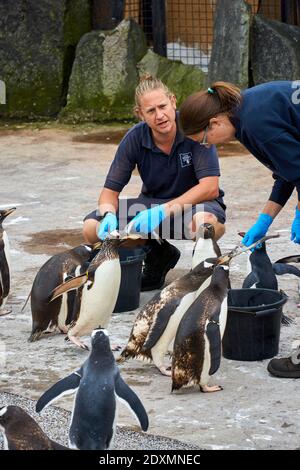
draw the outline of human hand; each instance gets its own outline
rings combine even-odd
[[[300,211],[296,206],[295,216],[294,220],[292,224],[291,231],[291,241],[294,241],[294,243],[300,244]]]
[[[262,213],[263,214],[260,214],[256,222],[246,233],[242,240],[242,242],[245,246],[249,246],[265,236],[269,228],[273,221],[273,219],[270,215]],[[257,248],[259,248],[258,245]],[[299,234],[300,236],[300,231]]]
[[[97,234],[99,239],[104,240],[109,234],[111,232],[117,229],[118,225],[118,221],[116,216],[115,214],[111,212],[107,212],[105,216],[102,220],[99,227],[98,232]]]
[[[131,222],[132,226],[137,232],[141,232],[147,234],[151,232],[160,225],[159,224],[167,217],[165,207],[162,205],[158,205],[150,209],[144,210],[135,216]]]

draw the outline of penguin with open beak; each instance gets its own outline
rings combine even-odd
[[[193,258],[195,265],[196,259],[198,264],[188,273],[182,277],[174,281],[153,297],[140,311],[135,320],[128,342],[117,361],[121,362],[129,358],[137,358],[153,360],[156,366],[163,375],[171,376],[171,371],[164,363],[165,354],[169,350],[173,350],[171,344],[175,337],[178,326],[182,317],[188,308],[203,289],[205,289],[209,283],[209,279],[213,271],[213,267],[207,268],[204,264],[205,258],[212,256],[216,258],[221,255],[220,249],[214,240],[214,227],[209,224],[204,224],[201,228],[201,232],[199,236]]]
[[[5,315],[11,312],[11,310],[5,309],[4,306],[5,306],[10,289],[10,259],[9,240],[6,232],[3,228],[3,222],[7,216],[11,214],[11,213],[17,208],[13,207],[5,210],[0,210],[0,316]]]
[[[116,365],[111,349],[107,330],[98,328],[93,331],[91,340],[92,348],[91,353],[80,369],[55,384],[41,396],[36,405],[36,411],[40,412],[43,408],[65,394],[76,393],[74,401],[71,422],[69,432],[69,445],[70,449],[89,450],[106,450],[112,446],[117,420],[117,400],[127,403],[138,420],[143,431],[147,431],[149,424],[147,412],[135,392],[124,382]]]
[[[80,299],[78,299],[78,308],[75,317],[69,327],[67,333],[67,338],[76,345],[84,349],[89,349],[78,337],[89,334],[99,325],[105,328],[109,322],[116,303],[120,287],[121,277],[121,269],[118,248],[129,239],[135,239],[140,238],[136,235],[121,236],[116,231],[103,241],[100,249],[89,265],[85,273],[73,278],[54,289],[51,300],[54,301],[62,295],[73,290],[80,290]]]
[[[81,245],[70,250],[52,256],[40,269],[35,277],[31,291],[23,308],[24,309],[29,297],[31,301],[32,329],[28,342],[32,342],[37,340],[41,337],[43,333],[49,333],[57,329],[66,335],[67,329],[67,325],[72,322],[78,308],[78,304],[80,300],[80,291],[67,293],[61,296],[53,302],[50,302],[53,290],[57,287],[64,281],[80,274],[85,271],[91,259],[97,254],[100,244],[93,245]]]
[[[1,430],[4,438],[4,450],[70,450],[66,447],[61,445],[47,437],[35,420],[19,406],[8,405],[0,408],[0,432]]]

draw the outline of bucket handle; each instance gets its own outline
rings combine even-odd
[[[276,313],[278,310],[278,308],[274,308],[265,310],[255,311],[245,310],[243,309],[242,311],[237,308],[233,308],[230,310],[237,312],[239,312],[245,314],[249,314],[258,317],[262,317],[267,315]]]
[[[255,315],[254,316],[258,317],[262,317],[267,315],[276,313],[278,312],[278,308],[273,308],[271,309],[258,311],[256,312],[250,312]]]

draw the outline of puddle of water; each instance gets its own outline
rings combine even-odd
[[[81,244],[84,242],[81,229],[70,229],[66,230],[60,229],[55,230],[43,231],[39,232],[30,234],[30,239],[22,243],[22,245],[26,252],[33,254],[44,254],[53,255],[65,251]]]
[[[73,142],[78,142],[96,144],[94,143],[107,144],[119,144],[122,139],[128,130],[129,129],[124,129],[120,130],[111,130],[103,131],[95,133],[84,134],[80,134],[73,137]]]

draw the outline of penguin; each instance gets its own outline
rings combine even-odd
[[[193,259],[199,263],[187,274],[171,283],[153,297],[141,310],[136,318],[127,344],[117,361],[121,362],[127,359],[136,357],[144,359],[153,360],[154,364],[163,375],[171,376],[171,371],[164,365],[164,358],[169,348],[172,352],[171,344],[175,337],[176,331],[181,319],[185,312],[202,290],[206,288],[209,283],[209,279],[213,271],[213,267],[207,268],[204,264],[204,258],[211,256],[215,258],[221,256],[221,252],[216,242],[213,241],[215,234],[213,225],[205,224],[201,228],[201,243],[199,237]]]
[[[193,250],[192,259],[192,270],[203,261],[208,258],[212,258],[221,256],[221,252],[219,247],[216,241],[214,240],[215,236],[215,231],[213,225],[205,223],[200,226],[199,231],[197,235],[197,239]]]
[[[5,210],[0,210],[0,316],[5,315],[11,312],[12,310],[4,309],[10,289],[10,260],[9,241],[6,232],[3,228],[3,222],[7,216],[11,214],[11,213],[17,208],[13,207]]]
[[[297,267],[286,265],[281,259],[274,263],[271,262],[266,249],[266,244],[264,241],[259,248],[257,247],[250,255],[249,259],[251,266],[251,271],[245,279],[242,285],[242,288],[256,288],[278,290],[278,283],[276,275],[290,274],[294,274],[300,278],[300,271]],[[291,318],[282,313],[281,322],[284,325],[289,325],[294,322]],[[289,257],[287,258],[295,259],[295,257]]]
[[[91,450],[108,450],[112,445],[116,426],[117,416],[116,399],[126,402],[137,418],[143,431],[147,431],[149,424],[147,412],[135,392],[124,382],[116,365],[114,357],[110,347],[110,343],[107,331],[101,328],[97,328],[92,332],[91,339],[92,349],[89,356],[80,369],[55,384],[40,397],[36,405],[36,411],[40,412],[43,408],[64,394],[76,393],[74,401],[69,434],[69,445],[70,449]]]
[[[76,317],[70,325],[67,333],[67,337],[71,342],[80,347],[88,350],[88,347],[78,337],[89,334],[100,324],[103,327],[107,327],[118,297],[121,279],[121,270],[118,249],[129,238],[135,238],[137,237],[128,235],[128,237],[122,238],[106,238],[103,242],[99,251],[90,263],[86,272],[62,284],[54,289],[51,301],[56,299],[63,294],[74,289],[81,289],[81,295],[78,301],[78,307]],[[113,348],[118,349],[119,347]]]
[[[35,420],[20,407],[18,406],[9,405],[0,408],[0,430],[2,431],[4,440],[4,450],[71,450],[68,448],[61,445],[47,437]]]
[[[32,330],[28,341],[32,342],[37,340],[41,337],[43,333],[49,333],[57,329],[63,333],[67,332],[67,324],[71,323],[73,315],[76,311],[80,292],[73,292],[66,294],[52,302],[50,300],[53,290],[65,280],[70,278],[84,271],[93,257],[97,252],[99,244],[94,245],[81,245],[70,250],[54,255],[41,267],[36,276],[33,283],[32,288],[27,300],[31,298]],[[27,302],[26,300],[23,311]]]
[[[266,250],[266,244],[262,243],[260,248],[257,248],[250,254],[249,259],[251,266],[252,271],[248,275],[245,279],[243,283],[242,288],[261,288],[274,290],[278,290],[278,284],[276,276],[271,262]]]
[[[229,272],[229,268],[228,263],[215,265],[210,284],[195,300],[185,313],[178,327],[174,343],[174,348],[172,362],[172,391],[177,390],[186,385],[197,384],[202,392],[214,392],[222,390],[222,386],[208,386],[209,378],[219,369],[221,358],[221,342],[225,329],[227,317],[227,299]]]

